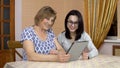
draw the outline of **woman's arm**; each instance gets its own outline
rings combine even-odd
[[[54,40],[54,41],[58,51],[61,51],[65,53],[65,51],[59,43],[55,37]]]
[[[84,32],[81,37],[82,40],[88,41],[88,47],[87,45],[88,49],[88,57],[91,58],[92,58],[98,55],[98,51],[94,44],[93,44],[92,40],[89,35],[85,32]],[[87,56],[87,53],[86,52],[82,53]]]
[[[33,45],[32,41],[28,40],[25,40],[23,43],[23,48],[25,49],[27,56],[28,60],[33,61],[59,61],[58,56],[59,55],[53,55],[49,54],[51,55],[46,55],[35,53],[34,47],[34,43]]]
[[[94,57],[98,55],[98,51],[94,44],[93,43],[90,37],[86,32],[85,34],[85,39],[88,40],[89,44],[88,42],[89,55],[88,54],[89,58],[90,58]]]

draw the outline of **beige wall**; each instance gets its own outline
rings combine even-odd
[[[34,24],[34,17],[38,10],[42,7],[48,5],[55,9],[57,12],[57,18],[55,23],[53,27],[53,29],[56,35],[57,35],[64,30],[64,20],[65,16],[68,12],[69,11],[72,9],[77,9],[82,13],[83,17],[84,20],[84,14],[85,16],[84,11],[84,0],[68,0],[70,1],[66,0],[22,0],[22,29],[24,29],[26,27]],[[117,6],[118,10],[117,10],[118,12],[118,37],[120,40],[120,0],[118,2],[118,8]],[[85,29],[87,29],[87,27],[86,23],[84,23],[85,25]]]
[[[22,0],[22,29],[26,27],[34,24],[34,17],[39,9],[44,6],[48,5],[52,7],[52,9],[53,7],[55,11],[56,9],[57,14],[57,18],[53,27],[53,29],[56,35],[57,35],[64,30],[64,20],[65,16],[68,12],[69,11],[72,9],[76,9],[79,10],[83,15],[84,4],[84,0],[68,0],[70,1],[66,0]]]

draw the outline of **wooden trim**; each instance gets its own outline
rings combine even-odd
[[[10,19],[10,29],[11,27],[10,32],[10,40],[15,40],[15,19],[14,21],[15,15],[15,0],[10,0],[10,10],[11,8],[10,12],[10,16],[11,14]]]
[[[113,45],[113,56],[115,56],[115,49],[120,49],[120,45]]]

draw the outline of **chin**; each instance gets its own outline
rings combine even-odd
[[[70,32],[75,32],[75,30],[70,30]]]
[[[45,29],[48,30],[50,29]]]
[[[44,29],[49,30],[51,28],[46,28]]]

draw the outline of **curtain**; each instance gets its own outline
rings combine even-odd
[[[106,39],[107,33],[108,33],[111,26],[114,15],[116,8],[118,0],[84,0],[85,8],[85,19],[87,24],[88,32],[93,42],[98,49],[104,41],[105,37]]]

